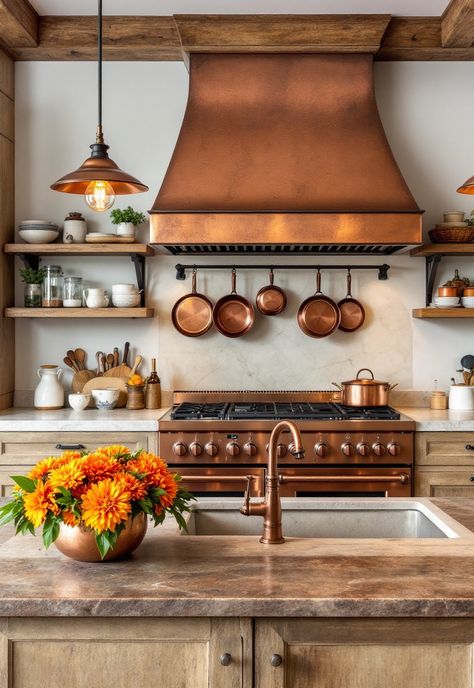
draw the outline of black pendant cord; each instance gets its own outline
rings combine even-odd
[[[102,23],[103,25],[102,16],[102,0],[98,0],[98,116],[97,135],[99,143],[103,143],[102,122]]]

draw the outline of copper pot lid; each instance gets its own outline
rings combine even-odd
[[[390,383],[383,381],[379,381],[374,379],[374,375],[371,369],[360,369],[357,373],[355,379],[348,381],[342,382],[342,385],[348,385],[369,386],[379,386],[377,385],[389,386]],[[370,373],[372,377],[370,378],[359,378],[360,373],[365,371]]]

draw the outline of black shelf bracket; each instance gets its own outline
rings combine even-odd
[[[425,269],[426,283],[426,288],[425,299],[427,308],[431,304],[432,300],[433,290],[437,272],[438,267],[442,257],[441,255],[434,255],[432,256],[427,256],[426,259]]]
[[[145,275],[146,277],[145,268],[145,257],[142,255],[138,255],[134,254],[130,256],[135,268],[137,284],[138,288],[140,292],[140,302],[142,307],[146,306],[145,305]]]
[[[209,264],[205,265],[191,264],[183,264],[179,263],[175,265],[177,280],[186,280],[186,270],[230,270],[234,269],[239,270],[305,270],[314,271],[319,270],[323,271],[328,270],[341,270],[345,271],[360,270],[378,270],[378,280],[387,280],[390,267],[388,264],[375,265],[365,264],[366,265],[358,264],[286,264],[223,264],[215,265]]]

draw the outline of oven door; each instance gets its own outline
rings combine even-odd
[[[335,468],[299,469],[287,468],[280,470],[280,496],[295,497],[301,496],[312,497],[406,497],[412,495],[412,481],[411,468],[404,467],[402,468],[382,468],[378,469],[370,468]]]
[[[250,496],[257,497],[264,495],[264,484],[265,470],[261,468],[241,468],[209,467],[191,468],[187,466],[178,467],[173,466],[182,477],[181,485],[197,497],[211,496],[222,497],[242,497],[250,483]]]

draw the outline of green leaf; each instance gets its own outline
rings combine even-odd
[[[60,525],[56,516],[55,516],[50,512],[47,516],[43,528],[42,536],[44,547],[48,549],[52,543],[56,540],[59,534],[60,530]]]
[[[142,510],[143,511],[147,514],[152,515],[154,510],[152,501],[148,498],[144,498],[146,499],[138,500],[138,503]]]
[[[17,501],[12,501],[0,507],[0,525],[6,524],[14,520],[16,514],[15,511],[17,507]]]
[[[33,480],[24,476],[11,476],[12,480],[23,490],[28,493],[30,493],[34,491],[36,487],[36,481]]]

